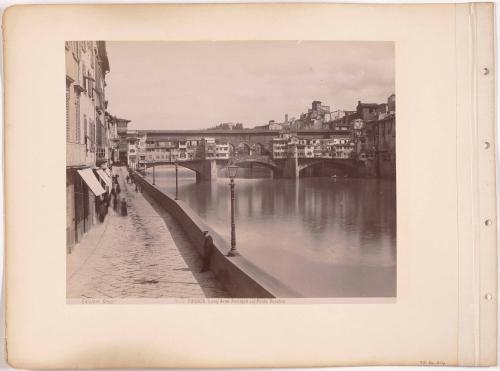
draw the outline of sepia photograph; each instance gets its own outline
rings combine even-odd
[[[10,7],[3,16],[5,112],[5,347],[8,364],[21,369],[172,368],[285,368],[375,366],[492,366],[498,362],[498,246],[496,198],[496,99],[495,8],[491,3],[402,4],[293,3],[163,4],[89,4],[25,5]],[[31,148],[45,149],[34,161]],[[396,100],[400,124],[396,130]],[[66,137],[60,128],[66,119]]]
[[[238,303],[237,299],[284,299],[282,303],[334,299],[397,298],[396,115],[394,41],[299,41],[65,41],[66,94],[66,298],[68,303],[110,303],[152,301],[196,303]]]

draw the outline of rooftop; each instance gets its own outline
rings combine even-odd
[[[380,106],[382,104],[374,103],[363,103],[359,101],[358,102],[358,106],[364,107],[375,108]]]

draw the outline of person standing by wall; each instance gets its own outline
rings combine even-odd
[[[214,246],[212,237],[208,234],[208,230],[203,232],[204,237],[203,254],[203,258],[202,256],[203,261],[202,266],[200,273],[202,273],[210,270],[210,260],[214,250],[215,246]]]

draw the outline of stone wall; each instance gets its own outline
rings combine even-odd
[[[185,203],[180,200],[175,200],[173,196],[166,193],[151,184],[136,172],[133,177],[142,185],[144,191],[148,193],[154,200],[177,220],[188,236],[200,255],[203,255],[203,248],[204,240],[203,231],[207,231],[213,238],[215,249],[210,258],[210,269],[219,281],[230,294],[236,298],[272,298],[299,297],[299,295],[278,280],[262,270],[242,256],[232,257],[230,258],[226,256],[231,246],[226,240],[216,232]]]

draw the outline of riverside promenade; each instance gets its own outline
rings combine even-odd
[[[184,232],[171,215],[155,205],[154,201],[145,193],[135,192],[134,184],[127,184],[125,180],[127,173],[125,169],[115,167],[114,172],[119,175],[118,179],[121,189],[120,198],[125,197],[128,207],[128,216],[122,216],[110,207],[105,221],[92,229],[67,257],[67,299],[112,299],[161,298],[221,298],[229,296],[215,278],[211,271],[199,273],[202,263],[200,257]]]

